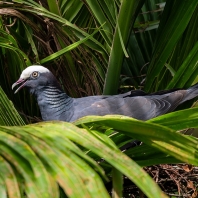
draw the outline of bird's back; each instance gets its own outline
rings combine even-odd
[[[94,96],[74,99],[73,104],[73,109],[74,113],[70,121],[73,121],[84,116],[91,115],[103,115],[116,114],[128,116],[141,120],[147,120],[174,110],[178,105],[187,100],[195,97],[198,93],[194,93],[197,88],[192,88],[187,90],[178,90],[169,92],[165,92],[165,94],[159,93],[152,95],[148,95],[141,93],[141,96],[137,96],[129,92],[125,94],[110,96]]]

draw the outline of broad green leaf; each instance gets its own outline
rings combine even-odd
[[[103,94],[107,95],[110,94],[116,94],[117,92],[118,87],[121,68],[122,62],[123,62],[124,54],[121,43],[120,39],[120,35],[121,35],[123,42],[125,46],[129,38],[130,32],[130,28],[136,17],[137,13],[141,7],[144,2],[144,0],[138,1],[132,0],[129,2],[125,0],[123,0],[121,3],[120,11],[118,17],[118,22],[117,26],[115,30],[113,41],[110,54],[107,72],[105,82]],[[130,17],[126,18],[126,12]],[[126,21],[123,23],[124,19]],[[120,28],[120,32],[119,34],[119,30]],[[114,86],[111,85],[113,84]]]
[[[48,174],[44,166],[29,146],[18,138],[11,135],[7,133],[7,129],[1,127],[0,130],[0,143],[1,141],[0,151],[1,155],[11,164],[15,167],[15,168],[21,175],[24,180],[24,184],[26,188],[26,192],[28,196],[33,197],[51,197],[55,193],[51,190],[53,189],[52,184],[53,183],[50,183]]]
[[[12,198],[20,198],[21,196],[19,187],[17,179],[17,177],[14,172],[15,172],[12,167],[4,158],[0,156],[0,168],[1,172],[0,174],[2,179],[6,185],[7,192],[9,197]],[[1,193],[0,192],[1,197],[3,197]]]
[[[122,197],[123,195],[122,196],[123,186],[123,176],[117,169],[113,169],[112,172],[112,180],[113,186],[112,197],[115,198]]]
[[[156,148],[182,161],[193,164],[198,165],[197,155],[196,157],[197,149],[197,141],[180,134],[173,130],[169,128],[155,124],[145,122],[136,120],[125,116],[111,115],[102,117],[98,116],[88,116],[80,119],[74,123],[78,125],[82,123],[85,124],[89,124],[93,123],[102,125],[107,126],[123,133],[126,135],[142,141],[148,145]]]
[[[50,131],[52,130],[56,130],[56,132],[63,133],[63,130],[65,130],[64,136],[65,136],[71,140],[90,150],[98,155],[114,167],[129,178],[149,197],[167,197],[162,194],[158,188],[149,176],[133,161],[121,152],[121,151],[110,146],[101,142],[100,138],[97,138],[94,136],[88,131],[84,129],[80,129],[68,123],[60,122],[60,123],[56,125],[54,123],[53,127],[49,124],[41,125],[43,129]],[[152,188],[148,187],[152,184]]]
[[[2,178],[0,176],[0,196],[3,198],[7,198],[7,194],[5,186],[5,184]]]
[[[58,191],[55,181],[57,182],[69,197],[94,197],[99,194],[102,197],[110,197],[105,190],[103,184],[95,171],[87,164],[80,158],[69,149],[65,146],[68,141],[64,134],[65,133],[63,129],[58,130],[54,131],[55,130],[47,131],[50,135],[45,135],[47,129],[43,126],[49,124],[43,123],[40,125],[20,127],[0,127],[1,135],[5,134],[4,142],[10,137],[16,140],[15,143],[19,145],[14,147],[16,152],[12,153],[7,148],[7,158],[12,160],[20,175],[24,178],[25,182],[33,182],[31,184],[32,188],[30,189],[25,184],[25,191],[32,196],[43,197],[58,197]],[[19,167],[19,160],[23,159],[19,156],[22,156],[26,162]],[[50,173],[46,181],[43,173]],[[21,146],[26,143],[26,149]],[[35,165],[34,163],[35,159],[39,160]],[[41,181],[43,182],[39,185],[36,185]],[[26,158],[25,155],[29,155],[29,158]],[[50,189],[47,191],[45,186]],[[52,194],[46,194],[48,191]],[[27,151],[31,151],[32,155]],[[36,158],[34,159],[33,154]],[[38,166],[40,168],[37,170]],[[80,149],[79,154],[80,156]]]
[[[174,112],[164,115],[154,118],[146,122],[150,123],[154,123],[159,124],[165,126],[166,126],[175,130],[180,130],[190,128],[197,128],[198,126],[198,108],[196,107],[188,109],[185,110],[182,110]]]

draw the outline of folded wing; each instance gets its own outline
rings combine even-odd
[[[147,120],[174,110],[182,101],[186,94],[186,90],[179,90],[173,92],[162,95],[157,95],[135,96],[131,96],[126,94],[122,95],[109,96],[97,97],[97,96],[78,99],[77,98],[78,102],[74,105],[74,115],[72,120],[74,120],[87,115],[103,115],[116,114],[128,116],[141,120]]]

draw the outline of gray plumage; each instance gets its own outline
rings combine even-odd
[[[26,68],[21,75],[20,79],[15,83],[13,84],[13,88],[18,84],[22,84],[17,90],[16,92],[23,87],[28,87],[31,93],[35,95],[40,109],[43,120],[60,120],[70,122],[74,121],[84,116],[91,115],[100,115],[100,116],[112,114],[116,114],[128,116],[141,120],[147,120],[166,113],[173,111],[176,107],[182,103],[195,97],[198,95],[198,84],[195,85],[186,90],[182,89],[174,91],[166,91],[158,92],[154,94],[147,94],[142,91],[134,91],[123,94],[108,96],[100,95],[102,96],[91,96],[79,98],[72,98],[67,95],[62,89],[54,76],[50,71],[45,68],[41,66],[33,66]]]

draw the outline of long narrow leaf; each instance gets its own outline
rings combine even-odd
[[[195,154],[197,151],[197,141],[194,140],[182,135],[171,129],[166,127],[155,124],[140,121],[124,116],[106,116],[102,117],[98,116],[87,116],[77,121],[76,124],[87,123],[95,123],[104,125],[119,131],[129,136],[137,139],[142,141],[148,145],[153,146],[170,155],[180,160],[184,160],[188,163],[191,163],[197,165],[198,163],[197,157]]]
[[[198,3],[197,0],[189,1],[182,0],[178,0],[173,2],[175,4],[171,4],[169,0],[167,4],[166,3],[164,14],[163,21],[161,21],[159,29],[159,34],[157,38],[154,50],[153,55],[149,68],[145,89],[147,91],[151,91],[153,87],[152,86],[155,79],[154,77],[157,77],[164,66],[175,46],[175,45],[181,36],[188,24],[196,8]],[[171,10],[169,6],[173,6],[171,8]]]
[[[0,125],[23,125],[25,124],[23,120],[18,113],[14,107],[13,104],[7,97],[3,91],[1,87],[0,88]]]

